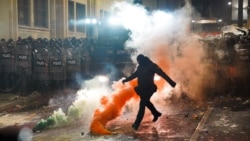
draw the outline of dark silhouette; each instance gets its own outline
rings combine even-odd
[[[137,130],[143,118],[145,111],[145,106],[147,106],[153,115],[154,116],[153,121],[154,122],[158,120],[158,117],[162,116],[161,115],[161,113],[157,111],[153,104],[149,101],[154,92],[156,92],[157,88],[157,87],[154,83],[154,75],[155,73],[159,75],[165,79],[172,87],[175,87],[176,83],[157,65],[154,63],[147,57],[141,54],[137,56],[137,61],[139,65],[138,64],[137,70],[128,77],[121,82],[124,83],[132,80],[136,78],[138,78],[138,84],[135,88],[136,93],[140,96],[141,100],[140,101],[140,105],[138,113],[135,121],[133,125],[131,126],[136,130]]]

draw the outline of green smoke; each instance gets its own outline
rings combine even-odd
[[[60,108],[56,111],[54,111],[54,113],[46,119],[42,119],[38,121],[36,125],[33,129],[33,131],[38,131],[43,130],[47,128],[50,128],[64,126],[71,123],[73,121],[80,118],[83,114],[83,110],[85,106],[85,99],[82,98],[77,100],[68,108],[67,113],[67,115],[65,114],[61,108]]]
[[[90,121],[95,109],[100,106],[99,102],[101,97],[106,93],[110,93],[110,89],[104,85],[100,85],[104,83],[103,82],[99,82],[98,77],[96,77],[84,83],[84,85],[88,88],[78,90],[76,100],[70,105],[65,113],[64,112],[60,107],[57,111],[56,111],[50,116],[46,119],[42,119],[38,121],[36,125],[33,129],[33,131],[40,131],[49,128],[64,126],[69,124],[76,120],[81,119],[84,115],[85,122],[88,123]]]

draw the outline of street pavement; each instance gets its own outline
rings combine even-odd
[[[163,114],[156,123],[152,123],[151,118],[144,119],[138,131],[134,131],[131,126],[136,115],[132,114],[118,118],[108,123],[105,127],[115,133],[112,135],[90,135],[88,127],[89,125],[84,122],[85,119],[80,119],[67,126],[52,128],[36,132],[28,132],[32,141],[44,141],[42,140],[59,141],[63,140],[66,141],[92,140],[135,141],[185,141],[189,140],[194,141],[250,141],[250,101],[249,97],[218,96],[213,99],[206,102],[202,105],[195,103],[187,98],[166,100],[166,107],[160,110]],[[40,119],[48,117],[54,110],[61,106],[50,107],[46,106],[48,100],[42,95],[36,92],[28,96],[21,97],[16,94],[0,94],[0,140],[7,139],[17,140],[17,137],[26,126],[31,130]],[[46,101],[42,101],[43,98]]]
[[[197,140],[203,141],[201,140],[224,141],[249,141],[250,139],[250,99],[245,97],[246,98],[234,97],[218,97],[218,98],[214,100],[214,106],[209,109],[210,114],[209,114],[207,119],[206,120],[200,127],[197,131],[197,136],[192,139]]]

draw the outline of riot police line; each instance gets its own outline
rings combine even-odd
[[[15,91],[19,91],[23,94],[27,94],[27,91],[42,90],[50,89],[67,85],[71,85],[77,78],[79,74],[87,75],[88,69],[87,65],[89,60],[89,48],[92,42],[85,38],[77,39],[73,37],[64,39],[50,39],[42,38],[34,39],[30,37],[24,39],[18,38],[18,40],[14,41],[11,39],[6,40],[1,38],[0,45],[0,80],[0,92],[4,92],[6,93]]]
[[[24,94],[29,93],[26,91],[32,91],[36,90],[38,91],[55,89],[66,86],[74,87],[80,84],[76,83],[99,74],[111,74],[113,79],[118,79],[123,75],[122,71],[125,67],[132,70],[134,66],[130,58],[131,54],[135,53],[135,49],[124,49],[123,45],[124,41],[118,41],[119,43],[110,40],[98,41],[98,39],[79,38],[71,37],[63,39],[49,39],[43,38],[33,39],[32,36],[24,39],[18,38],[17,41],[1,39],[0,44],[0,92],[9,93],[7,92],[19,91]]]

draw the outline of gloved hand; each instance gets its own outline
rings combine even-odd
[[[176,82],[172,82],[174,83],[171,83],[171,86],[174,88],[176,86]]]

